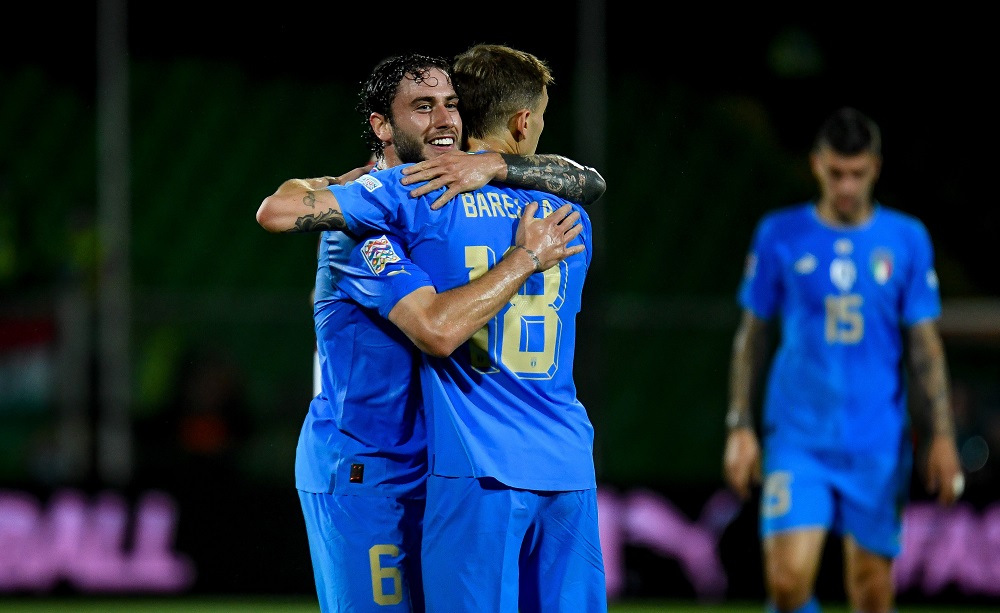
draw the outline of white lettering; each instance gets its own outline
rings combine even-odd
[[[490,206],[485,196],[482,192],[474,192],[477,202],[479,215],[485,217],[492,215],[490,211]]]
[[[500,217],[506,216],[500,194],[496,192],[489,192],[488,197],[492,207],[491,216]]]
[[[501,196],[504,209],[508,218],[515,219],[519,218],[519,210],[520,208],[517,199],[511,197],[509,194],[503,193]]]
[[[461,195],[466,217],[478,217],[478,212],[476,206],[475,198],[474,194],[466,193],[462,193]]]

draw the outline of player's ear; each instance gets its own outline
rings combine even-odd
[[[821,180],[822,176],[822,166],[819,152],[816,150],[812,150],[809,155],[810,169],[815,179]]]
[[[874,169],[874,176],[876,180],[879,178],[882,166],[882,157],[875,154]]]
[[[528,138],[528,133],[529,125],[528,120],[531,114],[530,109],[522,109],[512,116],[509,122],[509,129],[513,137],[515,142],[519,142]]]
[[[386,143],[392,143],[392,129],[386,117],[379,113],[372,113],[369,118],[369,123],[373,131],[377,138]]]

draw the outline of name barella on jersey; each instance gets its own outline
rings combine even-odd
[[[899,432],[908,426],[901,329],[940,315],[940,301],[930,238],[923,224],[912,216],[877,204],[869,222],[859,227],[835,227],[820,220],[813,202],[768,213],[756,227],[738,295],[740,304],[762,319],[780,318],[781,338],[768,378],[763,415],[764,437],[816,449],[869,450],[878,447],[891,454],[897,451],[885,438],[887,432]]]
[[[423,356],[421,379],[429,424],[431,473],[444,476],[492,477],[511,487],[553,491],[595,488],[596,482],[593,460],[593,429],[583,405],[578,401],[573,376],[576,317],[581,305],[582,288],[592,255],[592,231],[587,213],[577,205],[584,231],[573,242],[583,241],[587,250],[542,273],[534,274],[515,297],[488,324],[447,359]],[[415,200],[408,195],[413,186],[400,185],[401,167],[362,176],[355,184],[329,187],[337,198],[349,227],[355,232],[393,230],[407,246],[413,262],[425,270],[440,292],[475,280],[498,262],[512,245],[523,207],[537,200],[541,216],[558,208],[566,201],[546,193],[493,185],[459,196],[436,212],[428,206],[441,191]]]
[[[312,401],[300,433],[296,456],[296,488],[304,491],[391,497],[423,497],[427,471],[426,434],[419,383],[417,350],[405,335],[384,317],[400,299],[416,289],[430,284],[429,278],[411,263],[398,242],[388,235],[370,237],[359,242],[343,232],[322,232],[315,287],[314,319],[319,357],[320,392]]]

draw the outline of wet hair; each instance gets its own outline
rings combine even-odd
[[[431,69],[438,69],[446,74],[450,74],[450,63],[446,58],[412,53],[386,57],[376,65],[368,79],[362,83],[357,109],[362,117],[362,136],[371,151],[378,159],[382,158],[385,145],[373,131],[368,119],[373,112],[385,116],[390,125],[393,121],[392,105],[403,79],[407,78],[419,83],[426,79]]]
[[[535,109],[541,100],[544,87],[554,83],[551,71],[545,62],[531,54],[502,45],[477,44],[455,57],[451,72],[453,85],[459,97],[459,107],[467,137],[480,138],[505,130],[512,115],[523,109]]]
[[[867,151],[881,157],[881,138],[879,126],[870,118],[853,107],[844,107],[837,110],[824,121],[817,134],[813,147],[815,151],[827,147],[839,154],[848,156],[860,154]]]

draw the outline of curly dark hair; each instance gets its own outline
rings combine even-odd
[[[368,79],[362,85],[357,109],[362,117],[362,135],[372,153],[381,161],[385,144],[376,136],[369,123],[369,118],[372,113],[383,114],[391,124],[393,120],[391,105],[404,78],[409,78],[418,83],[427,77],[429,71],[436,68],[448,75],[451,73],[451,62],[445,58],[414,53],[407,53],[388,57],[382,60],[376,65]]]

